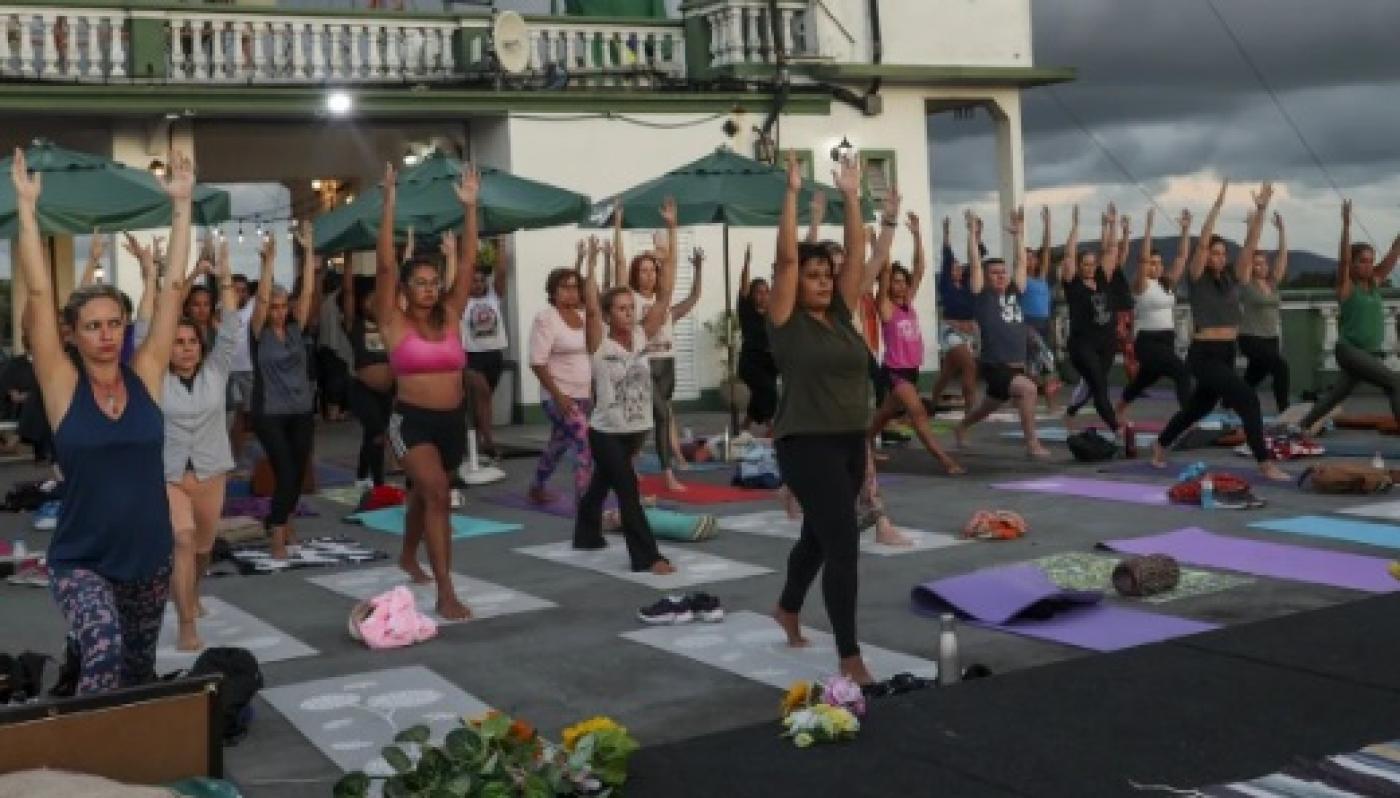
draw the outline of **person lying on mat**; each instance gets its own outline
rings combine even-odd
[[[631,569],[659,574],[673,574],[676,569],[660,552],[642,506],[637,477],[632,463],[654,426],[652,398],[653,382],[647,343],[660,331],[670,313],[675,278],[677,211],[674,199],[668,198],[660,210],[668,232],[663,250],[658,246],[658,269],[655,300],[640,321],[636,318],[637,297],[627,285],[614,286],[600,297],[596,280],[597,245],[592,245],[585,277],[585,337],[593,374],[595,402],[589,418],[588,441],[593,458],[593,472],[587,488],[579,500],[572,546],[585,550],[601,549],[608,545],[602,533],[604,500],[609,492],[616,492]]]

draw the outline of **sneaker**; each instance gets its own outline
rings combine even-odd
[[[686,599],[670,596],[657,601],[653,604],[638,610],[638,619],[645,623],[655,625],[664,625],[688,623],[694,621],[694,615]]]
[[[61,503],[57,501],[48,501],[41,505],[34,513],[33,528],[42,531],[47,531],[56,529]]]
[[[687,596],[685,602],[694,617],[704,622],[715,623],[722,621],[725,616],[725,612],[718,598],[707,593],[697,592]]]

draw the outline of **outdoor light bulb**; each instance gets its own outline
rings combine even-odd
[[[350,112],[353,106],[353,99],[349,93],[344,91],[334,91],[329,94],[326,99],[326,109],[331,113],[335,115],[344,115]]]

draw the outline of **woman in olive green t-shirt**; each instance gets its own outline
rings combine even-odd
[[[1350,243],[1351,201],[1345,200],[1342,209],[1343,222],[1336,290],[1340,306],[1340,330],[1334,353],[1340,372],[1338,381],[1314,406],[1301,423],[1302,428],[1315,435],[1321,421],[1362,382],[1374,385],[1387,393],[1393,417],[1400,422],[1400,376],[1384,365],[1385,313],[1380,288],[1400,259],[1400,235],[1395,241],[1385,259],[1377,265],[1375,250],[1369,243]]]
[[[840,672],[863,686],[875,683],[859,652],[855,627],[859,530],[855,509],[866,466],[865,430],[870,420],[871,389],[867,374],[868,351],[851,315],[867,282],[865,233],[860,214],[860,172],[854,161],[844,160],[835,178],[844,200],[845,262],[838,276],[828,248],[815,244],[797,244],[797,201],[803,182],[794,157],[789,155],[787,190],[779,223],[776,263],[768,313],[770,346],[783,383],[774,425],[775,447],[784,482],[803,509],[802,534],[790,553],[786,581],[774,615],[793,646],[805,646],[799,619],[802,604],[819,570],[823,576],[822,590],[840,661]]]

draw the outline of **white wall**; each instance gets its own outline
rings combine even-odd
[[[976,66],[1032,66],[1030,0],[879,0],[884,63],[893,64]],[[869,63],[871,59],[868,0],[814,0],[818,35],[823,47],[822,53],[838,62]]]

